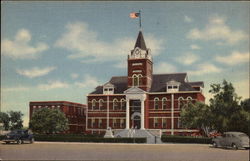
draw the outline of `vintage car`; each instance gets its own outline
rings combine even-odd
[[[225,148],[230,147],[234,149],[243,148],[249,148],[249,138],[245,133],[239,132],[225,132],[222,136],[218,136],[218,137],[212,139],[212,143],[213,147],[223,147]]]
[[[12,131],[9,133],[5,135],[5,137],[2,141],[6,143],[7,144],[13,142],[19,144],[21,144],[25,142],[33,143],[34,141],[34,137],[32,133],[27,130],[15,130],[13,131]]]

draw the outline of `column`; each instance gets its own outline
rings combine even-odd
[[[144,110],[144,103],[145,103],[144,99],[139,100],[141,101],[141,129],[144,129],[144,123],[145,119],[144,114],[145,113]]]
[[[131,128],[129,126],[130,122],[129,113],[130,113],[129,106],[129,99],[127,99],[126,102],[126,129],[127,129]]]
[[[171,94],[171,135],[174,135],[174,94]]]

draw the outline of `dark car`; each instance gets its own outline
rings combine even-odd
[[[14,130],[7,134],[6,135],[3,141],[4,142],[7,144],[13,142],[19,144],[21,144],[25,142],[33,143],[34,141],[34,137],[32,133],[30,132],[28,131],[30,130]]]
[[[234,149],[243,148],[249,148],[249,138],[245,133],[239,132],[226,132],[221,136],[217,137],[212,140],[213,147],[230,147]]]

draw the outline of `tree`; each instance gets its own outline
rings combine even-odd
[[[23,126],[23,122],[22,118],[23,114],[22,115],[21,111],[10,111],[6,112],[0,112],[0,122],[4,124],[4,129],[6,130],[10,130],[21,129]]]
[[[240,103],[240,97],[238,97],[232,84],[224,80],[221,84],[212,84],[209,92],[213,94],[213,96],[210,100],[210,105],[206,105],[198,102],[194,104],[190,104],[183,108],[181,112],[181,120],[184,127],[191,128],[195,128],[202,129],[207,136],[210,131],[216,131],[221,133],[227,131],[238,131],[247,133],[248,135],[250,134],[249,130],[250,120],[250,99],[246,99]]]
[[[0,123],[2,123],[4,128],[4,130],[9,130],[10,126],[9,123],[10,125],[10,119],[8,114],[4,112],[0,112]]]
[[[58,133],[64,131],[68,129],[68,119],[66,118],[64,113],[57,109],[53,109],[43,108],[41,109],[40,109],[34,113],[30,121],[30,125],[29,125],[33,132],[50,134],[54,133]]]
[[[209,133],[212,128],[212,123],[211,125],[212,120],[211,111],[208,105],[205,104],[201,102],[197,102],[194,104],[190,103],[185,105],[181,112],[181,121],[184,127],[191,128],[202,129],[204,133],[205,133],[207,137]]]
[[[231,121],[236,119],[236,118],[240,119],[238,115],[239,115],[241,108],[239,104],[240,99],[235,92],[233,85],[225,80],[220,84],[212,84],[211,87],[212,88],[209,92],[213,94],[213,98],[210,99],[210,105],[211,111],[213,114],[213,119],[212,123],[215,129],[219,132],[223,132],[231,130],[236,128],[231,128],[234,126],[238,126],[238,123]]]

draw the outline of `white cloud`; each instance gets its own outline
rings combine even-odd
[[[76,79],[80,76],[76,73],[73,73],[70,75],[72,79]]]
[[[123,69],[127,68],[127,61],[122,61],[114,65],[114,67]]]
[[[99,83],[97,79],[97,78],[94,77],[90,75],[86,74],[84,77],[84,80],[81,82],[76,82],[75,85],[81,88],[87,88],[85,87],[92,88],[93,88],[99,85]]]
[[[29,87],[19,86],[15,87],[3,87],[1,88],[1,92],[17,92],[26,91],[30,89]]]
[[[176,67],[174,65],[167,63],[163,62],[159,62],[155,67],[154,69],[154,73],[159,74],[168,73],[172,73],[177,71]]]
[[[80,58],[85,58],[81,61],[85,63],[90,62],[107,61],[120,59],[126,57],[130,52],[133,47],[135,42],[135,38],[124,38],[116,39],[111,42],[107,42],[99,40],[97,32],[90,30],[87,23],[81,22],[77,22],[66,25],[66,32],[61,35],[60,39],[57,40],[55,44],[56,47],[64,48],[70,51],[71,53],[68,57],[73,59]],[[151,48],[153,54],[155,55],[159,54],[162,49],[163,40],[156,38],[152,35],[148,34],[149,35],[145,35],[145,39],[147,46]]]
[[[51,81],[46,84],[42,84],[38,85],[38,88],[41,90],[49,90],[59,88],[68,88],[69,86],[69,84],[64,82],[58,81]]]
[[[227,56],[216,56],[215,59],[216,61],[227,64],[228,65],[235,65],[240,63],[249,62],[249,54],[250,54],[249,52],[241,53],[237,51],[233,51],[235,52],[232,52],[232,54]]]
[[[229,44],[233,44],[237,43],[242,40],[244,40],[248,38],[248,34],[243,32],[243,31],[238,30],[234,30],[229,27],[229,26],[225,24],[225,18],[219,17],[220,16],[215,16],[210,18],[208,23],[204,29],[199,29],[195,28],[190,31],[187,35],[187,38],[195,40],[217,40],[221,41],[216,43],[222,44],[226,43]]]
[[[193,21],[194,20],[190,17],[185,15],[184,17],[184,21],[189,23]]]
[[[56,67],[51,67],[41,68],[35,67],[31,69],[18,69],[16,70],[18,74],[31,78],[38,77],[46,75],[52,71],[56,69]]]
[[[192,53],[184,53],[186,54],[182,55],[181,56],[176,58],[176,62],[177,61],[182,64],[186,65],[190,65],[197,61],[198,59],[199,61],[199,56],[196,55]]]
[[[233,83],[234,86],[237,94],[239,95],[237,96],[240,96],[244,99],[249,98],[249,88],[250,90],[249,85],[249,81],[250,80],[246,79],[244,80],[243,80]]]
[[[1,44],[1,51],[3,55],[10,57],[13,59],[33,59],[38,57],[38,54],[48,49],[48,45],[45,43],[40,42],[33,46],[29,44],[31,40],[32,37],[29,31],[25,29],[20,29],[17,33],[14,40],[12,41],[13,40],[4,39]]]
[[[189,46],[191,47],[190,48],[194,50],[198,50],[201,49],[200,46],[193,44]]]
[[[222,69],[212,64],[206,63],[202,63],[204,64],[199,64],[197,65],[197,69],[192,71],[188,71],[187,73],[191,75],[202,75],[212,73],[218,73],[222,71]]]

